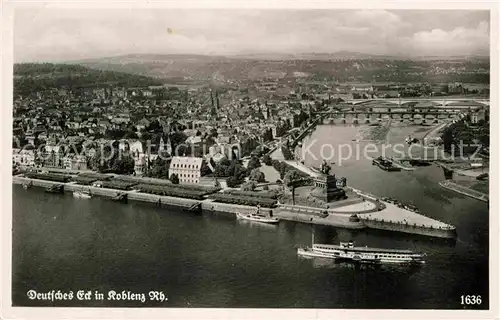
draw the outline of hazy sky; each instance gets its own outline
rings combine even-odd
[[[488,11],[428,11],[409,10],[404,11],[364,10],[264,10],[120,9],[53,9],[18,9],[15,14],[14,31],[14,49],[15,61],[60,61],[138,53],[168,54],[172,53],[227,54],[256,52],[261,53],[273,52],[282,53],[326,53],[346,50],[372,54],[409,55],[452,55],[489,54],[489,40],[490,20]]]

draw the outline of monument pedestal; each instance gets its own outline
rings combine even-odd
[[[344,189],[337,187],[337,180],[335,175],[322,175],[322,176],[315,178],[314,182],[315,186],[311,193],[311,195],[327,203],[334,201],[345,199],[347,198]]]

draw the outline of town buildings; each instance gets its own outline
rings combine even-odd
[[[395,97],[401,95],[425,96],[435,91],[440,94],[447,92],[455,94],[465,86],[460,83],[442,84],[386,84],[340,83],[316,81],[289,82],[288,78],[257,80],[234,84],[222,89],[216,89],[205,86],[193,87],[186,90],[164,86],[127,88],[110,85],[92,88],[49,90],[34,92],[27,96],[16,95],[14,99],[13,148],[13,164],[28,166],[39,166],[80,170],[97,169],[90,165],[103,146],[109,146],[116,142],[117,147],[121,152],[129,153],[134,162],[135,175],[150,175],[152,162],[162,153],[177,157],[171,169],[179,174],[181,183],[198,183],[200,168],[196,169],[197,162],[207,155],[215,164],[224,159],[240,158],[258,153],[266,147],[271,149],[279,140],[288,141],[301,129],[307,125],[317,109],[331,107],[334,102],[342,99]],[[488,112],[484,110],[471,115],[471,123],[477,123],[488,118]],[[82,145],[92,146],[82,152]]]

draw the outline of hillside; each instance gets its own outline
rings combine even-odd
[[[455,57],[448,59],[428,58],[422,57],[411,60],[404,60],[399,58],[380,56],[372,56],[348,52],[339,52],[332,54],[324,54],[316,53],[296,55],[258,54],[243,54],[230,56],[190,55],[161,55],[155,54],[131,55],[98,59],[86,60],[75,62],[87,67],[103,70],[125,72],[152,77],[167,82],[239,81],[264,79],[269,78],[287,78],[292,80],[299,76],[318,80],[327,79],[342,82],[352,81],[367,82],[449,82],[457,81],[475,83],[489,83],[489,60],[482,58],[471,58]]]
[[[71,64],[33,63],[14,64],[14,92],[21,94],[28,94],[34,91],[44,90],[52,88],[63,88],[72,89],[84,87],[98,87],[112,84],[119,86],[126,86],[131,87],[162,84],[157,79],[153,79],[149,77],[117,71],[93,69],[80,65]]]

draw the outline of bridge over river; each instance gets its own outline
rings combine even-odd
[[[438,97],[420,98],[418,97],[414,98],[408,97],[403,98],[380,98],[358,99],[346,99],[345,102],[351,104],[356,105],[360,105],[367,104],[371,102],[380,103],[384,103],[390,105],[415,105],[419,103],[427,103],[444,106],[456,106],[465,105],[490,106],[490,99],[486,97]]]
[[[360,110],[356,111],[348,110],[350,111],[329,110],[331,111],[320,112],[316,113],[324,119],[328,117],[330,124],[341,123],[350,123],[354,124],[365,123],[374,123],[389,119],[398,120],[398,119],[402,122],[406,121],[412,123],[437,123],[441,121],[458,119],[464,117],[465,113],[448,112],[439,110],[434,110],[418,112],[409,110],[405,111],[394,111],[390,110],[386,111],[374,111],[366,110],[364,111]]]

